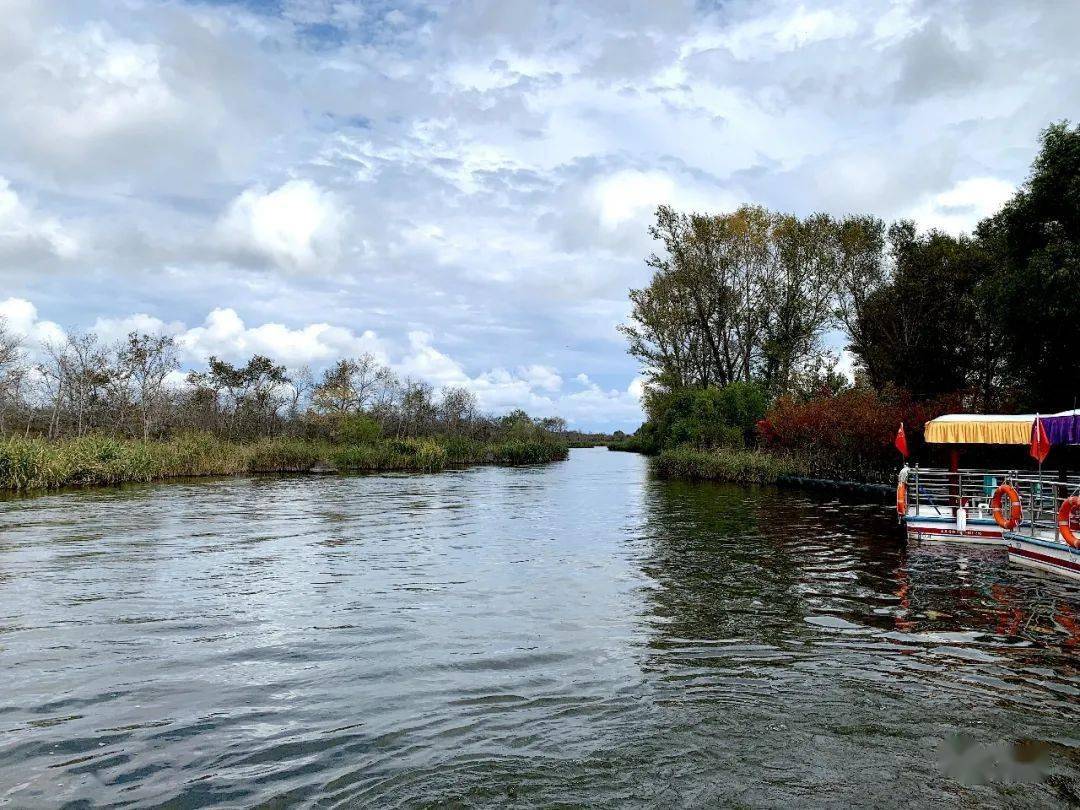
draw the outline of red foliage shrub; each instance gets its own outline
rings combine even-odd
[[[891,481],[902,460],[893,444],[900,422],[904,423],[909,448],[914,458],[924,450],[923,433],[925,422],[944,413],[962,411],[962,397],[958,395],[928,402],[916,402],[903,391],[883,398],[873,391],[853,389],[834,395],[824,395],[803,403],[781,397],[758,426],[758,433],[762,446],[807,455],[813,476],[866,481]]]

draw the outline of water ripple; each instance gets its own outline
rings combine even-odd
[[[1076,709],[1080,688],[1080,587],[1010,568],[1000,551],[905,545],[887,509],[808,495],[653,480],[640,456],[587,449],[547,468],[461,470],[430,476],[278,477],[185,482],[0,501],[0,662],[8,678],[0,695],[0,804],[115,806],[520,806],[586,804],[597,806],[999,804],[1040,807],[1080,802],[1080,747]]]

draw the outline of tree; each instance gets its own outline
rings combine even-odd
[[[22,353],[22,343],[18,336],[8,330],[4,318],[0,316],[0,436],[6,432],[6,419],[21,403],[23,387],[27,370]]]
[[[773,256],[762,294],[763,317],[761,379],[767,389],[781,394],[791,392],[795,372],[820,355],[820,339],[824,329],[833,322],[835,292],[838,286],[839,228],[828,215],[817,214],[802,220],[790,215],[778,215],[773,218],[771,239]]]
[[[475,419],[477,414],[477,398],[468,388],[451,386],[443,390],[441,399],[437,407],[439,421],[441,422],[444,430],[451,434],[457,434],[467,429]]]
[[[228,435],[236,436],[271,435],[279,412],[286,400],[284,393],[290,381],[284,366],[275,364],[269,357],[256,354],[243,366],[235,366],[212,355],[208,361],[208,371],[189,374],[187,383],[197,392],[212,392],[214,410],[220,408]]]
[[[131,332],[117,350],[115,368],[112,376],[117,387],[124,393],[126,402],[130,402],[138,415],[143,440],[149,439],[156,422],[161,421],[167,402],[166,380],[171,373],[179,368],[176,342],[171,336],[161,335],[154,336]]]
[[[319,413],[340,414],[352,413],[359,410],[359,396],[354,383],[354,376],[359,370],[357,363],[350,359],[342,359],[323,372],[323,377],[313,391],[313,406]]]
[[[867,372],[876,390],[882,391],[890,386],[908,391],[918,399],[927,399],[966,389],[981,388],[979,353],[983,346],[993,346],[991,327],[981,316],[982,282],[991,274],[987,256],[979,242],[964,236],[955,237],[936,230],[920,235],[912,221],[900,221],[888,229],[889,256],[893,262],[890,280],[865,295],[853,309],[857,330],[849,335],[849,348]]]
[[[78,334],[73,332],[61,344],[50,344],[45,347],[47,359],[37,367],[52,403],[48,432],[50,436],[62,435],[66,429],[63,420],[68,416],[72,422],[71,429],[75,436],[81,436],[97,425],[111,377],[107,354],[93,333]]]
[[[1040,150],[1028,179],[999,213],[981,222],[976,232],[993,258],[993,276],[986,295],[987,312],[1001,327],[999,354],[1004,360],[1007,381],[1014,387],[1020,408],[1048,412],[1074,407],[1080,394],[1080,213],[1080,128],[1065,121],[1050,126],[1042,133]]]
[[[415,436],[427,432],[435,420],[436,410],[434,403],[434,389],[430,384],[422,381],[406,379],[403,384],[401,393],[400,410],[398,417],[398,436]]]
[[[869,347],[869,334],[875,323],[869,311],[869,303],[873,295],[891,280],[891,275],[885,254],[885,223],[874,216],[847,216],[839,223],[837,237],[836,285],[835,290],[835,312],[837,324],[846,331],[849,343],[848,348],[862,363],[864,371],[870,379],[882,383],[882,371],[876,367],[877,358]]]
[[[323,413],[338,414],[361,412],[374,406],[383,390],[394,383],[394,373],[368,352],[357,358],[342,359],[325,371],[321,380],[314,390],[314,403],[316,410]]]
[[[646,263],[655,270],[648,287],[631,291],[631,322],[619,328],[629,341],[629,353],[639,360],[650,385],[673,391],[686,386],[704,388],[761,379],[774,393],[786,393],[791,388],[796,370],[815,360],[824,331],[835,321],[834,300],[841,261],[852,262],[842,225],[822,213],[802,219],[747,205],[725,215],[682,214],[667,206],[659,206],[650,234],[663,245],[663,253],[650,255]]]

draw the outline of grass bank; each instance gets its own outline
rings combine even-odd
[[[660,477],[696,480],[711,480],[744,483],[774,483],[779,477],[807,476],[808,465],[805,460],[793,456],[777,455],[755,449],[720,449],[703,451],[686,448],[663,450],[657,458],[656,469]]]
[[[635,435],[632,435],[620,440],[614,440],[608,444],[608,449],[614,451],[639,453],[647,455],[656,455],[656,447],[651,441]]]
[[[160,441],[143,441],[94,436],[53,442],[41,439],[0,438],[0,490],[23,492],[75,486],[109,485],[127,482],[146,482],[168,478],[274,472],[343,471],[437,471],[453,465],[482,464],[510,465],[540,463],[567,458],[567,444],[553,439],[513,440],[491,443],[455,438],[384,440],[366,444],[347,445],[293,438],[269,438],[247,443],[230,442],[208,434],[191,434]]]

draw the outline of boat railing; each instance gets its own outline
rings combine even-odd
[[[1015,477],[1011,482],[1020,496],[1024,515],[1019,525],[1013,531],[1018,534],[1025,534],[1033,538],[1038,537],[1045,538],[1052,534],[1055,542],[1061,541],[1058,519],[1059,512],[1065,501],[1072,496],[1080,494],[1080,480],[1075,476],[1040,475],[1029,473],[1024,473]]]
[[[909,471],[907,484],[909,508],[913,508],[916,516],[955,516],[957,507],[964,507],[970,514],[990,515],[990,502],[998,486],[1017,473],[1010,471],[983,469],[968,469],[952,471],[946,469],[913,467]]]
[[[955,517],[959,508],[965,509],[968,517],[992,517],[992,498],[1000,485],[1007,483],[1015,488],[1021,500],[1024,514],[1024,523],[1033,522],[1033,528],[1056,526],[1057,511],[1065,498],[1080,491],[1080,476],[1059,477],[1046,472],[1041,476],[1027,471],[968,468],[954,471],[941,468],[921,468],[917,466],[908,471],[908,508],[917,516],[944,516]]]

